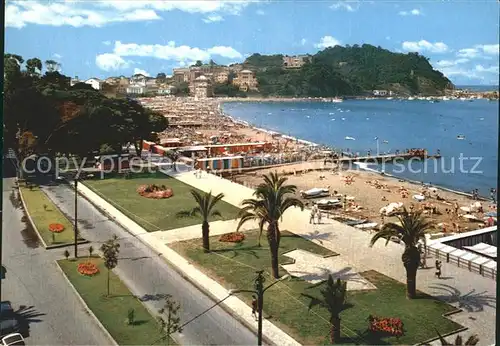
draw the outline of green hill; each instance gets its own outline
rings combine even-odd
[[[307,62],[301,69],[283,69],[283,55],[267,55],[254,54],[246,59],[241,65],[245,68],[255,70],[260,92],[264,96],[329,97],[365,94],[377,89],[391,90],[400,95],[411,95],[415,94],[434,95],[444,94],[445,89],[455,88],[450,80],[440,72],[433,69],[428,58],[417,53],[395,53],[380,47],[365,44],[361,46],[337,46],[325,49],[312,56],[311,62]]]

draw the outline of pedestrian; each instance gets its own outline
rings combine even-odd
[[[496,190],[495,188],[491,188],[490,191],[490,196],[492,200],[493,203],[496,203]]]
[[[256,321],[258,319],[256,314],[257,308],[257,297],[254,295],[252,295],[252,315]]]
[[[320,210],[317,211],[318,224],[321,224],[322,216],[322,214]]]
[[[436,260],[435,264],[436,268],[435,276],[439,279],[441,278],[441,265],[442,265],[441,261],[437,260]]]
[[[315,216],[315,212],[314,208],[311,210],[309,223],[311,224],[315,224],[315,219],[314,221]]]
[[[459,207],[457,201],[456,203],[455,201],[454,206],[455,215],[458,215]]]

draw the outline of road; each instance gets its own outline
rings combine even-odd
[[[115,271],[137,297],[149,297],[145,303],[152,311],[157,311],[164,303],[162,299],[158,299],[158,295],[171,294],[181,305],[180,318],[184,323],[214,305],[214,302],[190,283],[184,279],[161,258],[147,246],[103,215],[89,202],[79,196],[78,209],[78,217],[82,236],[93,243],[94,248],[99,248],[101,243],[109,239],[116,234],[120,240],[119,264]],[[184,329],[182,334],[174,335],[179,344],[195,345],[251,345],[256,343],[256,335],[219,306],[217,306],[187,325]],[[66,185],[44,187],[47,194],[71,220],[74,212],[74,192]],[[88,245],[81,246],[81,253],[85,255]]]
[[[9,300],[18,316],[29,328],[26,340],[27,345],[108,345],[112,343],[93,318],[89,315],[64,278],[62,273],[58,270],[54,261],[63,257],[61,249],[57,250],[47,251],[38,243],[35,233],[29,230],[21,220],[22,216],[22,211],[14,206],[10,198],[14,179],[3,179],[2,264],[6,268],[5,279],[1,279],[1,301]]]

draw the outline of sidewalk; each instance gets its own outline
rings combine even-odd
[[[163,241],[165,238],[168,242],[168,235],[165,233],[177,233],[177,230],[170,230],[167,232],[148,232],[124,215],[122,213],[83,184],[79,184],[78,187],[79,192],[102,210],[117,223],[139,239],[164,258],[179,270],[185,278],[192,282],[198,287],[208,292],[215,301],[219,301],[226,298],[224,305],[235,315],[246,324],[252,326],[256,331],[257,327],[257,323],[251,315],[251,310],[249,306],[241,300],[235,296],[229,297],[229,291],[217,282],[204,274],[188,261],[166,245]],[[287,334],[270,322],[264,319],[263,324],[263,337],[277,345],[286,345],[295,346],[300,344]],[[199,238],[201,233],[200,225],[182,228],[181,230],[179,240],[183,238],[190,239],[195,231],[193,227],[197,228],[197,238]],[[223,225],[222,230],[226,233],[231,224],[235,224],[234,220],[229,221],[218,221]]]
[[[287,211],[281,225],[281,230],[287,230],[311,240],[339,254],[346,261],[361,271],[372,269],[404,283],[406,282],[406,273],[401,260],[403,249],[401,245],[391,242],[386,246],[384,241],[380,241],[372,248],[368,247],[371,235],[364,231],[354,228],[333,220],[325,219],[325,224],[319,225],[309,224],[309,212],[294,208]],[[448,317],[470,329],[462,334],[467,337],[471,334],[478,334],[480,338],[480,345],[492,345],[495,341],[495,324],[496,284],[495,280],[481,276],[450,264],[445,263],[443,269],[443,276],[447,279],[436,279],[432,269],[419,270],[417,277],[417,289],[445,301],[458,308],[465,309],[461,312]],[[202,178],[197,178],[191,173],[181,173],[172,176],[203,191],[211,190],[213,194],[225,193],[225,201],[239,207],[243,199],[252,197],[254,190],[210,174],[204,174]],[[426,262],[433,263],[433,259],[429,257]]]

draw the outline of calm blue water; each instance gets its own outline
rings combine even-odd
[[[489,196],[489,189],[497,186],[498,154],[498,101],[476,100],[472,102],[456,101],[443,101],[435,104],[428,101],[370,100],[349,100],[341,103],[299,102],[255,102],[227,103],[223,105],[224,112],[254,125],[334,148],[364,154],[369,150],[375,155],[377,146],[375,137],[379,137],[379,149],[381,153],[410,148],[427,148],[432,155],[439,148],[443,157],[440,161],[428,161],[426,172],[422,162],[414,162],[411,166],[407,165],[403,168],[389,163],[383,168],[385,172],[406,178],[464,191],[470,191],[477,187],[482,195]],[[465,158],[481,158],[478,166],[474,167],[478,159],[463,159],[460,169],[460,154]],[[464,135],[466,140],[457,140],[457,135]],[[345,140],[346,136],[354,137],[356,140]],[[375,164],[372,168],[380,170],[381,166]]]

